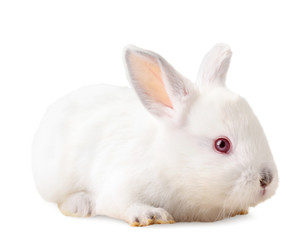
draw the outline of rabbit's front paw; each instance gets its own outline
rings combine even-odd
[[[237,211],[231,214],[231,217],[234,217],[238,215],[247,215],[248,213],[248,209],[244,209],[244,210]]]
[[[162,208],[157,208],[145,205],[134,205],[128,210],[128,214],[129,222],[131,226],[146,226],[154,224],[171,224],[175,222],[172,217],[167,211]]]

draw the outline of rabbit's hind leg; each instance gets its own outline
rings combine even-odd
[[[62,202],[58,203],[58,207],[61,212],[66,216],[79,217],[86,217],[93,216],[95,215],[94,210],[94,203],[92,198],[90,194],[85,192],[78,192],[70,195]]]

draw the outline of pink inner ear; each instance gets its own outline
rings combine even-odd
[[[163,82],[162,77],[162,73],[158,63],[154,60],[150,59],[138,54],[131,54],[130,59],[130,63],[133,75],[135,80],[143,91],[153,100],[162,104],[170,108],[173,108],[173,105],[169,97]]]

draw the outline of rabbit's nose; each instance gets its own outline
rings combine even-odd
[[[272,181],[273,180],[273,176],[270,170],[268,169],[263,169],[261,172],[260,185],[263,189],[264,188],[269,185]]]

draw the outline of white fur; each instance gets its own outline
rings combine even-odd
[[[124,220],[132,224],[148,225],[147,219],[156,218],[156,222],[166,223],[174,221],[215,221],[241,212],[273,196],[278,184],[278,177],[276,167],[266,139],[260,124],[245,100],[225,87],[224,83],[231,56],[231,52],[228,46],[221,44],[215,46],[209,53],[201,65],[198,78],[198,87],[179,74],[162,58],[157,54],[134,47],[126,47],[125,54],[128,76],[136,93],[131,89],[101,85],[82,88],[64,97],[50,106],[35,136],[33,147],[33,172],[38,191],[46,200],[58,203],[61,211],[68,215],[81,216],[92,215],[106,215]],[[140,71],[139,63],[154,64],[154,70],[159,67],[164,89],[160,89],[155,100],[145,89],[138,78]],[[213,143],[219,136],[226,136],[232,141],[232,151],[228,154],[217,153],[213,148]],[[273,174],[273,181],[267,186],[265,195],[260,185],[261,171],[266,168]],[[166,93],[170,97],[173,107],[161,97]],[[149,73],[141,72],[143,77]]]

